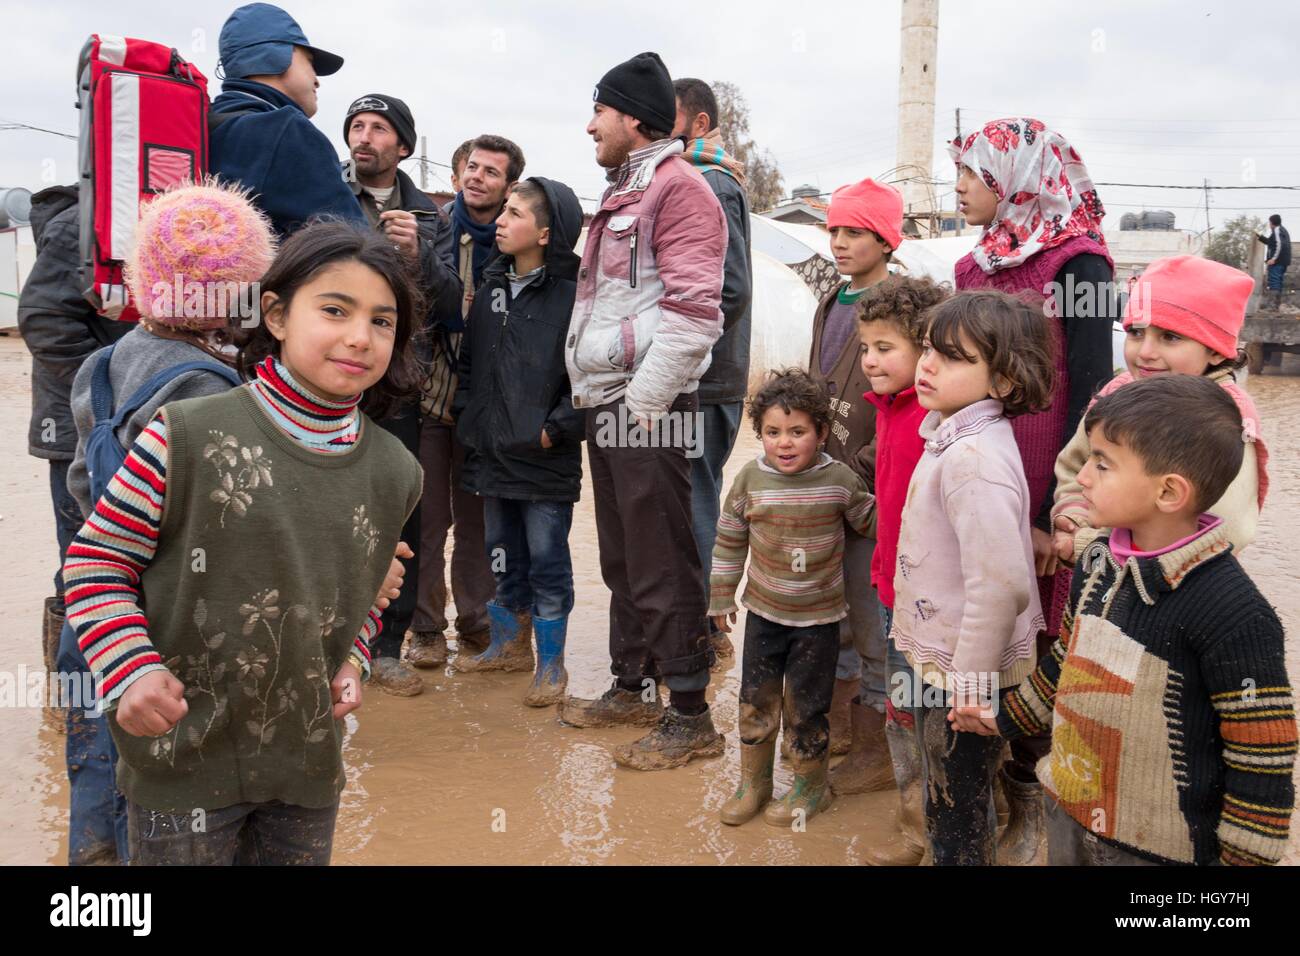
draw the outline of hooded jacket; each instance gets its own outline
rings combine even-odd
[[[211,107],[210,170],[227,182],[238,182],[252,191],[254,201],[268,216],[281,237],[297,229],[316,216],[332,216],[360,223],[368,222],[360,206],[340,172],[339,159],[328,137],[314,126],[300,106],[283,93],[271,87],[245,79],[227,79]]]
[[[576,295],[579,260],[574,250],[582,227],[582,210],[575,194],[564,184],[539,177],[530,178],[544,190],[551,211],[550,240],[546,247],[543,273],[513,296],[508,276],[514,257],[500,256],[486,266],[482,284],[475,296],[460,347],[457,387],[452,409],[457,421],[457,437],[467,451],[462,476],[462,489],[484,496],[533,501],[578,501],[581,483],[581,443],[584,433],[584,415],[573,407],[565,361],[565,339]],[[548,450],[540,444],[544,428],[553,444]]]
[[[37,252],[35,262],[20,293],[17,319],[19,331],[32,357],[32,410],[29,429],[29,453],[35,457],[58,461],[72,461],[78,440],[71,408],[71,392],[77,372],[88,355],[128,333],[133,324],[101,317],[80,293],[79,208],[77,186],[54,186],[36,193],[32,198],[31,227]]]
[[[723,333],[711,350],[711,363],[700,379],[698,393],[700,404],[729,404],[743,401],[747,393],[750,361],[752,288],[753,284],[749,204],[743,187],[734,176],[718,166],[701,169],[702,176],[717,197],[726,218],[728,238],[721,295],[721,310],[723,314]]]

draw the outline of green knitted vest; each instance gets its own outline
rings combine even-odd
[[[246,386],[219,395],[175,402],[164,408],[168,432],[167,488],[156,556],[143,575],[142,601],[151,639],[170,671],[185,684],[188,713],[173,730],[159,738],[134,737],[109,721],[120,756],[116,782],[129,800],[152,809],[182,812],[273,800],[314,808],[332,805],[344,785],[341,751],[342,729],[333,719],[330,681],[346,660],[387,571],[405,519],[414,508],[421,490],[421,468],[395,438],[364,418],[356,447],[346,454],[326,455],[308,450],[275,426]]]

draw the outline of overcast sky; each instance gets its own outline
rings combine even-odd
[[[739,4],[672,0],[627,5],[561,0],[527,4],[317,0],[286,3],[312,43],[347,59],[340,73],[322,79],[317,124],[344,154],[341,117],[349,101],[366,92],[388,92],[409,102],[432,159],[445,164],[457,143],[479,132],[496,132],[516,140],[526,152],[528,172],[565,180],[583,197],[598,197],[604,182],[585,131],[594,83],[611,65],[648,48],[660,53],[673,75],[735,82],[751,103],[751,136],[775,155],[789,189],[806,182],[826,191],[895,165],[900,0]],[[954,135],[954,109],[961,106],[963,130],[1000,115],[1034,115],[1068,135],[1099,182],[1132,183],[1300,186],[1300,109],[1295,96],[1296,39],[1300,37],[1300,4],[1281,2],[1114,0],[1018,2],[1007,0],[941,0],[936,105],[936,175],[950,180],[952,168],[940,144]],[[6,43],[0,63],[0,124],[16,121],[75,133],[75,71],[78,52],[90,32],[124,34],[173,44],[207,74],[215,97],[218,32],[234,4],[119,0],[0,0]],[[39,187],[76,180],[75,142],[36,132],[0,130],[0,185]],[[1101,186],[1110,229],[1125,210],[1174,209],[1180,228],[1205,229],[1203,192]],[[1223,191],[1211,193],[1211,224],[1218,226],[1239,208],[1300,219],[1300,191]],[[446,187],[446,169],[437,167],[429,187]],[[403,166],[418,178],[415,161]]]

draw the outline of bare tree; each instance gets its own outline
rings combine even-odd
[[[736,159],[744,164],[746,172],[746,191],[752,210],[759,212],[772,208],[783,197],[783,178],[775,160],[769,151],[759,148],[749,135],[749,107],[744,96],[735,84],[719,80],[711,85],[719,106],[719,127],[725,148]]]
[[[1264,224],[1259,218],[1243,214],[1226,222],[1223,226],[1215,230],[1204,252],[1206,258],[1243,270],[1248,268],[1249,256],[1251,247],[1256,241],[1256,235],[1264,230]]]

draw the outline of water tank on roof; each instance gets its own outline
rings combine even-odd
[[[1122,215],[1120,219],[1120,227],[1121,231],[1133,231],[1138,229],[1138,217],[1136,213],[1129,212]]]
[[[0,188],[0,228],[12,226],[26,225],[30,222],[31,202],[32,192],[24,187]]]
[[[817,199],[820,195],[820,190],[815,186],[804,184],[793,189],[791,195],[793,199],[808,199],[806,198]]]
[[[1174,229],[1175,217],[1173,211],[1163,210],[1146,210],[1141,213],[1140,228],[1144,230],[1159,230],[1168,231]]]

